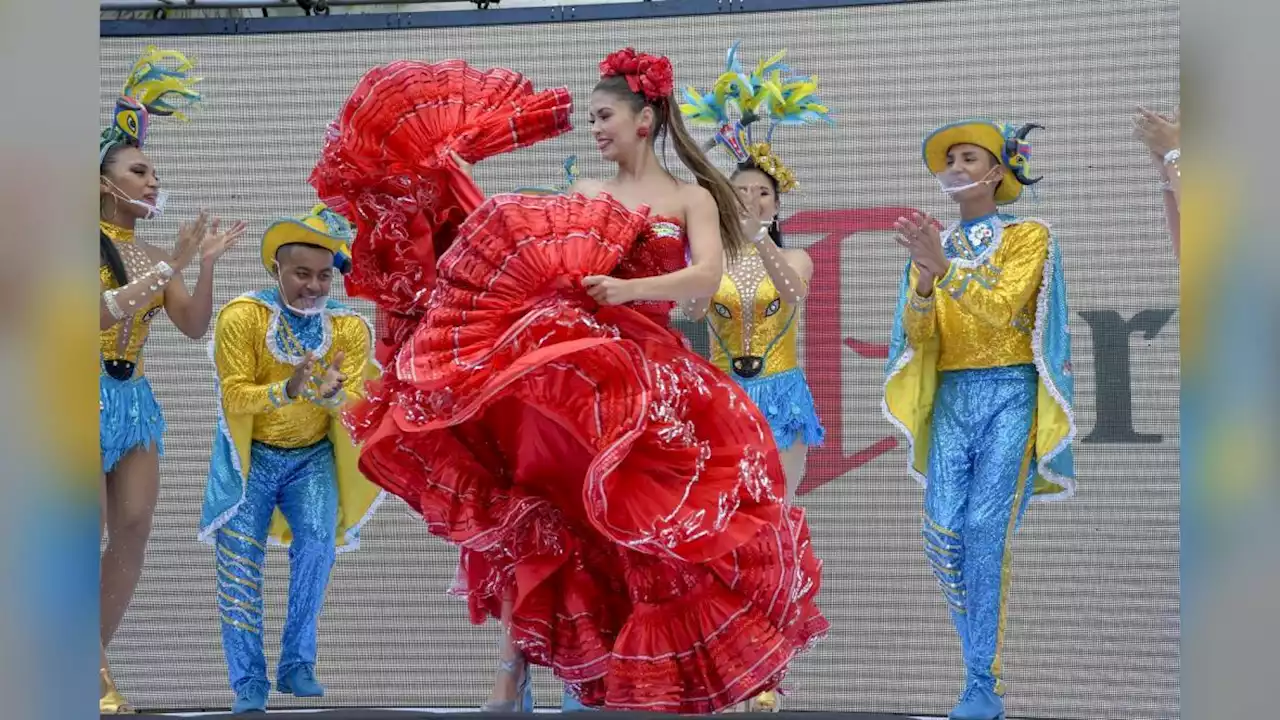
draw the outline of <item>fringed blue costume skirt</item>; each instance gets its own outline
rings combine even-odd
[[[771,428],[778,448],[784,450],[790,448],[798,438],[808,447],[820,446],[823,442],[825,431],[816,411],[812,394],[804,374],[799,367],[772,375],[746,379],[730,374],[743,388],[750,398],[761,411]]]
[[[154,446],[163,454],[162,436],[166,427],[163,415],[146,376],[121,381],[103,373],[100,378],[100,446],[104,473],[110,472],[125,454],[137,447],[149,448]]]

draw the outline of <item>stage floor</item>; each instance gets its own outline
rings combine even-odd
[[[340,709],[295,710],[267,711],[272,720],[412,720],[426,718],[433,720],[447,720],[451,718],[474,720],[482,713],[445,709],[415,708],[389,709],[370,709],[344,708]],[[758,720],[944,720],[940,718],[869,713],[783,712],[784,713],[730,714],[735,718]],[[259,714],[233,715],[229,712],[188,711],[132,715],[136,719],[166,720],[179,717],[196,718],[260,717]],[[670,717],[665,715],[641,713],[592,712],[592,720],[634,720],[641,717]],[[484,713],[485,720],[520,720],[528,714],[504,713]],[[545,710],[536,714],[562,714],[557,710]]]

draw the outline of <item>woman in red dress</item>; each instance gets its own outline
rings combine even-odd
[[[550,667],[589,707],[683,713],[715,712],[777,685],[791,660],[828,628],[814,601],[821,580],[802,510],[784,504],[783,470],[768,425],[736,384],[690,350],[668,321],[675,302],[713,293],[724,261],[743,245],[739,205],[730,183],[707,162],[684,128],[673,97],[670,61],[627,49],[608,56],[590,102],[591,130],[603,155],[619,167],[611,181],[580,181],[568,196],[499,195],[484,201],[469,179],[465,164],[568,130],[568,115],[546,111],[560,91],[520,91],[493,102],[491,77],[466,68],[449,81],[428,77],[451,64],[418,65],[420,75],[380,67],[365,77],[335,126],[312,181],[329,204],[347,203],[359,226],[351,291],[374,299],[383,311],[381,347],[390,366],[381,383],[347,418],[362,446],[361,467],[368,478],[406,501],[437,535],[461,547],[457,592],[467,597],[474,623],[498,617],[506,629],[502,667],[487,709],[526,709],[527,662]],[[667,137],[699,184],[681,183],[662,167],[653,143]]]

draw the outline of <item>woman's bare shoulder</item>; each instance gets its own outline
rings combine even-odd
[[[605,182],[598,179],[592,178],[578,177],[569,189],[569,194],[580,194],[592,198],[600,194],[605,190],[606,186]]]

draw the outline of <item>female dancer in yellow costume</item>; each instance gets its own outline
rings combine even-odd
[[[194,340],[206,334],[212,314],[214,262],[244,233],[243,222],[221,229],[202,212],[196,220],[183,225],[172,254],[135,240],[135,222],[162,214],[165,199],[153,165],[142,149],[151,115],[183,117],[174,103],[199,100],[187,74],[193,65],[181,54],[149,47],[133,68],[100,141],[100,441],[102,461],[102,518],[108,540],[101,562],[101,678],[100,713],[113,714],[133,711],[113,684],[105,650],[121,622],[139,580],[159,487],[159,466],[164,420],[143,369],[142,354],[152,320],[162,308],[182,333]],[[194,293],[187,292],[179,273],[199,256],[200,272]]]
[[[711,337],[711,360],[741,385],[769,423],[786,471],[787,501],[792,503],[804,475],[808,448],[822,444],[824,431],[798,357],[798,337],[801,311],[814,265],[804,249],[784,248],[778,220],[780,196],[798,187],[796,180],[769,143],[775,127],[830,120],[828,109],[818,102],[816,79],[799,76],[782,63],[783,50],[746,73],[739,64],[736,43],[728,52],[727,67],[706,95],[687,88],[682,111],[694,124],[714,124],[718,132],[707,148],[720,146],[730,153],[737,167],[730,177],[747,209],[743,221],[753,242],[735,262],[728,262],[718,290],[711,298],[692,301],[682,308],[692,320],[706,319]],[[754,698],[745,708],[754,711],[778,711],[780,702],[772,690]],[[771,125],[764,142],[752,142],[751,126],[767,115]],[[735,121],[728,116],[732,106],[739,116]]]

